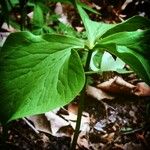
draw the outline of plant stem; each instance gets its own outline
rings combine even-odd
[[[82,116],[83,108],[84,110],[84,105],[85,93],[87,82],[87,75],[85,75],[85,83],[83,88],[81,92],[79,104],[78,111],[77,120],[76,127],[72,143],[70,150],[75,150],[76,148],[77,141],[80,129],[81,120]],[[91,58],[92,52],[93,51],[89,50],[86,62],[85,68],[85,72],[89,70],[89,66]]]

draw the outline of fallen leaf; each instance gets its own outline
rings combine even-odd
[[[0,32],[0,47],[4,46],[3,45],[10,33],[8,32]]]
[[[102,136],[101,137],[101,138],[110,143],[114,140],[115,132],[114,132],[107,134],[107,133]]]
[[[64,126],[68,126],[69,124],[70,123],[59,116],[57,115],[53,112],[46,112],[45,115],[48,121],[49,119],[51,127],[52,135],[55,135],[53,136],[57,135],[57,130],[58,132],[60,128]]]
[[[134,92],[132,93],[138,96],[150,96],[150,86],[148,85],[144,82],[139,82],[141,83],[137,83],[136,87],[134,88],[132,92]]]
[[[58,15],[60,15],[60,18],[58,19],[61,23],[68,24],[69,24],[69,22],[67,18],[67,14],[64,12],[62,4],[59,2],[57,3],[56,4],[55,13]]]
[[[97,129],[95,130],[100,131],[106,133],[106,130],[105,132],[103,128],[105,128],[107,123],[107,119],[102,119],[94,125],[94,129]]]
[[[119,144],[115,143],[114,145],[115,145],[116,150],[125,150],[123,148],[123,144]]]
[[[83,111],[82,115],[80,127],[80,131],[87,131],[87,133],[90,129],[89,125],[90,121],[90,118],[88,113],[84,112]],[[68,115],[60,115],[64,118],[66,119],[64,120],[67,120],[73,128],[74,130],[76,126],[77,115],[76,115],[71,112],[67,112],[70,114]]]
[[[118,76],[114,76],[116,77],[109,79],[109,80],[102,83],[96,86],[98,87],[98,88],[105,91],[106,92],[108,92],[114,94],[126,94],[130,95],[132,93],[132,89],[136,88],[135,87],[135,86],[125,81],[125,80]]]
[[[130,143],[126,143],[123,148],[125,150],[142,150],[143,149],[141,144],[136,144],[132,142],[128,142]]]
[[[74,102],[72,104],[71,102],[68,106],[68,112],[72,113],[76,115],[77,115],[78,111],[78,104]]]
[[[77,32],[81,32],[85,29],[82,27],[75,27],[77,31]]]
[[[36,115],[28,117],[26,118],[29,120],[33,123],[36,129],[36,130],[41,131],[47,133],[49,133],[50,135],[51,131],[51,130],[49,122],[45,116],[44,114],[39,114],[41,115]]]
[[[78,137],[77,143],[79,147],[84,149],[89,150],[89,145],[87,137],[86,132],[80,132],[79,136]]]
[[[74,130],[71,125],[67,125],[69,126],[64,126],[60,128],[57,132],[57,136],[60,137],[64,136],[71,137],[72,137]]]
[[[87,86],[86,93],[87,91],[87,95],[89,95],[97,99],[97,100],[108,99],[113,99],[114,97],[108,94],[100,89],[96,88],[92,86]]]
[[[3,23],[1,28],[8,31],[9,32],[15,32],[18,31],[14,28],[9,24],[9,25],[5,22]]]

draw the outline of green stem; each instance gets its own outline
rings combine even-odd
[[[77,141],[80,129],[81,120],[82,116],[83,108],[84,110],[84,105],[85,93],[87,82],[87,75],[85,76],[86,80],[85,78],[85,84],[81,92],[81,94],[79,104],[78,113],[76,127],[72,143],[70,150],[75,150],[76,148]],[[89,66],[91,58],[92,52],[91,50],[90,50],[87,57],[85,68],[85,72],[89,70]]]

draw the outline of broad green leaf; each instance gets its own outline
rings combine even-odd
[[[139,29],[145,29],[150,28],[150,20],[147,19],[143,17],[137,16],[131,18],[121,23],[117,24],[107,24],[99,22],[97,22],[90,20],[88,16],[85,11],[84,11],[80,5],[80,3],[77,3],[77,7],[83,22],[86,29],[88,40],[88,44],[89,48],[93,48],[97,39],[106,37],[113,34],[120,32],[127,31],[135,31]]]
[[[117,57],[116,60],[114,59],[110,53],[106,52],[105,51],[102,57],[101,66],[100,68],[102,72],[105,71],[114,71],[119,72],[117,71],[123,70],[123,69],[125,65],[125,64],[122,60]]]
[[[113,58],[111,54],[105,51],[106,52],[104,52],[100,50],[99,51],[95,51],[93,52],[91,60],[90,65],[91,70],[97,72],[101,73],[107,71],[113,71],[123,74],[127,73],[131,73],[133,71],[129,71],[125,69],[124,68],[125,64],[121,59],[117,57],[116,60]]]
[[[140,77],[147,82],[150,86],[150,59],[149,59],[137,52],[132,49],[129,48],[125,46],[113,44],[101,44],[101,45],[97,45],[97,47],[99,46],[100,48],[104,47],[103,48],[107,49],[107,51],[115,55],[121,59],[132,68],[134,72],[135,71],[139,77]]]
[[[99,43],[104,44],[116,43],[114,44],[125,46],[134,50],[135,51],[139,52],[140,53],[146,57],[149,57],[150,59],[150,47],[149,43],[150,35],[150,30],[143,30],[145,31],[140,30],[139,31],[129,32],[122,32],[114,34],[100,40]]]
[[[150,28],[150,20],[140,16],[133,16],[133,17],[125,21],[115,25],[114,27],[109,30],[104,34],[103,35],[102,37],[105,37],[115,33],[126,31],[136,31],[138,29],[145,29]]]
[[[33,34],[38,35],[42,35],[47,33],[51,33],[51,34],[56,32],[51,28],[45,25],[46,26],[44,26],[40,28],[34,28],[32,31]]]
[[[100,13],[98,12],[87,5],[83,3],[79,2],[77,3],[83,8],[93,13],[98,14]]]
[[[101,67],[100,69],[102,57],[104,52],[102,51],[97,51],[99,50],[95,51],[92,53],[92,55],[90,63],[90,69],[93,71],[100,71]]]
[[[150,30],[138,30],[140,31],[128,32],[122,32],[111,35],[98,41],[100,47],[106,47],[109,52],[114,54],[119,57],[133,69],[139,76],[149,84],[150,84],[150,48],[149,44],[150,34]]]
[[[92,49],[94,47],[96,40],[100,38],[106,31],[115,26],[116,25],[110,24],[106,24],[101,22],[97,22],[90,20],[90,19],[86,13],[82,8],[78,2],[77,5],[78,10],[83,22],[86,29],[87,36],[88,38],[88,42],[87,44],[90,49]]]
[[[20,32],[11,34],[7,39],[0,53],[0,93],[1,97],[0,102],[1,109],[0,110],[0,122],[5,123],[14,119],[36,114],[44,113],[45,112],[64,105],[70,102],[81,90],[84,84],[84,73],[82,65],[79,57],[77,53],[74,49],[77,48],[84,48],[84,41],[78,39],[73,37],[54,35],[47,34],[42,36],[36,36],[28,32]]]
[[[42,9],[40,6],[40,4],[36,3],[34,7],[33,21],[34,26],[41,27],[44,25],[44,17]]]
[[[75,31],[73,27],[67,24],[62,23],[60,22],[56,28],[57,33],[59,33],[65,35],[76,36],[77,37],[79,33]]]

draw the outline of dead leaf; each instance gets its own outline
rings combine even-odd
[[[132,93],[138,96],[150,96],[150,86],[148,85],[144,82],[139,82],[141,83],[137,83],[136,87],[134,88],[132,92],[134,92]]]
[[[116,77],[109,79],[109,80],[98,85],[97,86],[98,88],[105,91],[106,92],[108,92],[114,94],[126,94],[130,95],[132,91],[133,88],[135,88],[135,86],[125,81],[125,80],[118,76],[114,76]]]
[[[89,145],[87,137],[86,132],[80,132],[79,136],[78,137],[77,143],[79,147],[85,149],[89,150]]]
[[[118,144],[116,143],[114,144],[116,149],[119,150],[125,150],[123,148],[123,144]]]
[[[107,141],[107,142],[111,143],[114,139],[115,133],[114,132],[107,134],[106,134],[101,137]]]
[[[78,104],[74,102],[72,104],[71,102],[68,106],[68,110],[69,112],[74,114],[77,115],[78,111]]]
[[[8,24],[4,22],[1,28],[7,30],[9,32],[15,32],[18,31],[9,24],[8,26]]]
[[[36,129],[36,130],[41,131],[47,133],[49,133],[50,135],[51,131],[51,130],[49,122],[45,116],[44,114],[39,114],[41,115],[36,115],[28,117],[26,118],[31,121],[32,121],[32,122],[34,125]]]
[[[60,18],[58,19],[61,23],[68,24],[69,24],[69,22],[67,18],[68,18],[67,14],[64,12],[62,4],[59,2],[57,3],[56,4],[55,13],[58,15],[60,15]]]
[[[87,133],[90,129],[89,125],[90,121],[90,118],[88,113],[84,112],[83,112],[81,120],[80,131],[87,131]],[[74,130],[76,126],[77,115],[76,115],[71,112],[67,112],[70,114],[68,115],[60,115],[64,118],[66,119],[64,120],[67,120],[73,128]]]
[[[97,100],[108,99],[113,99],[114,97],[106,93],[100,89],[90,86],[87,86],[86,93],[87,91],[87,95],[89,95],[97,99]]]
[[[3,45],[10,33],[8,32],[0,32],[0,47],[4,46]]]
[[[82,27],[75,27],[77,31],[77,32],[81,32],[85,29]]]
[[[68,126],[69,124],[70,123],[59,116],[57,115],[53,112],[46,112],[45,115],[48,121],[49,120],[50,121],[51,129],[53,135],[57,135],[57,131],[62,127],[64,126]]]
[[[142,150],[143,149],[141,144],[136,144],[132,142],[128,142],[130,143],[126,143],[123,148],[125,150]]]
[[[57,132],[57,136],[62,137],[63,136],[72,137],[74,130],[71,125],[67,125],[69,126],[64,126],[60,128]]]

